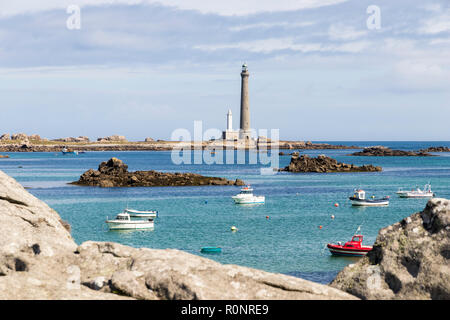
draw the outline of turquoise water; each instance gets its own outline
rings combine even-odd
[[[375,240],[378,230],[424,208],[426,200],[396,198],[395,193],[399,187],[413,187],[430,182],[437,196],[450,198],[450,153],[443,153],[438,157],[353,157],[345,155],[356,150],[307,150],[301,152],[313,156],[325,154],[345,163],[381,165],[384,169],[381,173],[303,174],[281,173],[274,175],[260,175],[261,165],[172,165],[170,152],[91,152],[77,156],[64,156],[53,153],[8,153],[12,158],[0,160],[0,169],[15,178],[33,194],[58,211],[62,218],[71,224],[73,237],[78,244],[87,240],[102,241],[113,241],[136,247],[163,248],[174,248],[213,259],[223,263],[236,264],[303,277],[326,284],[340,270],[356,258],[332,257],[324,246],[329,242],[349,240],[359,225],[363,226],[364,244],[371,245]],[[239,192],[239,187],[231,186],[134,188],[117,188],[107,189],[73,186],[66,183],[78,179],[81,173],[114,156],[118,157],[129,165],[129,170],[156,170],[172,172],[193,172],[232,179],[240,178],[253,186],[255,194],[266,195],[266,203],[262,205],[246,206],[235,205],[230,197]],[[126,206],[137,209],[155,209],[160,213],[153,230],[121,232],[107,230],[104,220],[123,210]],[[391,195],[391,206],[380,208],[353,208],[347,199],[355,187],[363,187],[369,195]],[[380,144],[404,150],[413,150],[435,145],[450,146],[450,142],[336,142],[363,146]],[[223,247],[222,254],[202,254],[199,249],[204,246],[218,246]],[[287,165],[291,158],[284,155],[280,160],[280,167]],[[238,232],[231,232],[230,226],[237,226]]]

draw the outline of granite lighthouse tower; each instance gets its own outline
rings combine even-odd
[[[247,140],[251,139],[250,121],[249,96],[249,90],[248,85],[249,73],[245,62],[242,67],[241,78],[241,92],[240,115],[240,127],[239,138],[242,139]]]

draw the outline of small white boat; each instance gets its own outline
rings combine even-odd
[[[62,152],[63,155],[69,154],[78,155],[78,151],[75,151],[71,149],[63,148],[61,152]]]
[[[105,221],[111,230],[117,230],[138,229],[149,229],[154,228],[154,223],[153,219],[139,220],[132,220],[129,214],[124,212],[118,214],[115,219],[109,220],[108,219]]]
[[[232,198],[236,204],[251,204],[264,203],[265,201],[265,197],[263,196],[257,196],[253,195],[253,189],[249,186],[245,186],[247,187],[243,187],[238,195],[232,197]]]
[[[130,217],[149,218],[156,218],[158,215],[158,211],[141,211],[130,209],[128,209],[128,208],[124,210],[124,212],[129,214],[130,216]]]
[[[416,187],[416,189],[412,189],[411,191],[407,191],[400,189],[396,193],[399,197],[404,198],[426,198],[433,197],[436,195],[432,192],[431,187],[431,185],[427,183],[422,191],[419,187]]]
[[[389,197],[387,196],[383,198],[377,200],[374,196],[370,199],[366,199],[365,196],[365,191],[361,189],[357,189],[359,190],[355,190],[354,195],[348,198],[351,200],[353,206],[388,206],[389,204]]]

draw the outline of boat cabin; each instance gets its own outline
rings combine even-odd
[[[251,194],[253,193],[253,189],[251,188],[249,187],[251,186],[247,186],[243,188],[242,188],[240,192],[240,194]]]
[[[363,240],[363,236],[361,235],[354,235],[351,241],[345,243],[344,247],[349,248],[361,248],[361,245]]]
[[[359,190],[355,190],[354,194],[354,198],[361,199],[361,200],[365,200],[365,191],[360,189]]]
[[[130,217],[130,215],[125,213],[119,213],[116,218],[116,220],[122,220],[127,221],[131,220]]]

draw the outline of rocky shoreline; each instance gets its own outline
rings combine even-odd
[[[339,163],[335,159],[328,157],[324,155],[320,155],[316,158],[312,158],[306,155],[293,154],[291,158],[290,164],[284,168],[283,168],[278,171],[284,171],[298,173],[303,172],[324,173],[347,172],[377,172],[382,171],[382,167],[370,165],[356,166],[352,164]]]
[[[420,157],[431,156],[435,156],[433,155],[423,151],[414,151],[392,150],[392,149],[382,146],[376,146],[372,147],[364,148],[362,151],[353,153],[352,154],[348,154],[348,156],[384,156],[382,157],[389,156],[416,156]]]
[[[172,186],[194,186],[217,185],[227,185],[244,186],[244,181],[237,179],[234,181],[223,178],[215,177],[209,177],[191,173],[168,173],[153,171],[142,171],[128,172],[128,166],[119,159],[115,158],[109,160],[101,163],[97,170],[90,169],[81,175],[79,180],[70,184],[85,186],[95,186],[107,188],[110,187],[149,187]]]
[[[226,265],[178,250],[168,249],[164,250],[143,248],[134,248],[111,242],[98,242],[88,241],[77,246],[70,234],[70,228],[53,209],[27,192],[18,182],[0,171],[0,273],[0,299],[6,300],[43,299],[98,299],[107,300],[130,299],[165,300],[187,300],[191,299],[234,300],[280,299],[284,300],[309,299],[319,300],[380,299],[450,299],[450,200],[436,198],[429,201],[423,211],[412,215],[395,224],[380,230],[372,250],[367,256],[344,268],[330,285],[323,285],[298,278],[235,265]]]
[[[30,194],[17,182],[0,171],[0,253],[0,300],[34,300],[41,299],[61,300],[65,299],[106,300],[138,299],[154,300],[346,300],[358,298],[343,291],[295,277],[234,265],[225,265],[203,257],[172,249],[160,249],[134,248],[112,242],[98,242],[88,241],[77,246],[58,213]]]
[[[380,230],[372,250],[363,258],[356,263],[345,267],[336,277],[331,286],[357,296],[363,299],[400,299],[404,300],[417,299],[450,300],[450,200],[435,198],[429,201],[423,211],[414,214],[393,225],[387,227]]]
[[[224,145],[212,145],[207,142],[199,144],[182,142],[160,141],[136,142],[122,142],[120,143],[103,139],[103,140],[93,143],[86,143],[70,141],[66,143],[49,143],[43,144],[38,142],[16,143],[0,143],[0,152],[60,152],[64,148],[69,148],[78,151],[83,151],[87,152],[92,151],[170,151],[174,149],[194,150],[199,148],[206,149],[214,149],[218,150],[222,147],[224,149],[251,149],[248,145],[229,142]],[[286,142],[280,141],[278,148],[283,149],[321,150],[330,149],[360,149],[360,147],[339,145],[306,143],[302,141],[298,142]],[[254,148],[261,149],[271,149],[271,143],[257,143]]]

